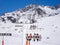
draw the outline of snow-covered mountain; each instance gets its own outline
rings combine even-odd
[[[39,32],[42,36],[42,40],[39,42],[38,43],[36,42],[31,43],[31,45],[38,45],[36,44],[41,45],[39,44],[44,45],[60,45],[60,5],[58,5],[54,7],[50,6],[47,6],[39,5],[32,4],[25,7],[26,8],[19,9],[15,11],[6,13],[1,16],[0,17],[0,33],[12,33],[12,36],[10,37],[6,36],[8,37],[5,36],[4,38],[5,42],[5,45],[23,45],[24,41],[23,40],[24,38],[22,37],[26,36],[22,34],[25,33],[27,32],[28,33],[34,33],[33,30],[37,30],[35,31],[39,30],[38,34]],[[1,38],[0,36],[0,45],[1,45],[2,36]],[[47,39],[48,38],[50,39]]]
[[[31,23],[29,24],[37,22],[37,19],[40,19],[42,17],[46,17],[58,15],[60,12],[60,7],[58,6],[56,6],[56,8],[51,6],[47,6],[35,5],[28,5],[30,6],[26,6],[26,7],[12,12],[6,13],[1,16],[0,17],[0,22],[4,22],[5,23],[9,22],[14,23]],[[59,9],[56,9],[57,8]]]

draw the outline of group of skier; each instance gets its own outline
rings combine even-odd
[[[34,35],[30,34],[28,34],[30,35],[26,34],[26,38],[29,42],[30,41],[33,39],[33,41],[38,40],[36,41],[40,41],[42,37],[40,37],[42,36],[37,33],[36,35],[34,32]]]
[[[35,32],[33,36],[30,32],[30,34],[26,34],[26,45],[30,45],[30,42],[33,38],[33,41],[37,41],[35,40],[40,41],[42,37],[40,37],[42,36],[37,33],[36,35]]]

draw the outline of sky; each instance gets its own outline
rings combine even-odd
[[[26,6],[32,4],[45,5],[54,6],[58,4],[60,4],[60,0],[0,0],[0,15],[2,15],[4,13],[11,12],[17,10]]]

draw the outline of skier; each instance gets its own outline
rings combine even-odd
[[[2,40],[2,45],[4,45],[4,36]]]
[[[29,41],[27,39],[26,41],[26,45],[29,45]]]

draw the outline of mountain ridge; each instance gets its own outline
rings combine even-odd
[[[3,16],[0,16],[0,22],[5,22],[6,23],[8,21],[12,22],[12,23],[17,23],[18,22],[18,23],[23,23],[23,21],[26,21],[24,23],[35,23],[37,21],[38,18],[45,17],[45,16],[53,16],[53,15],[58,15],[60,11],[59,11],[60,10],[60,7],[58,9],[54,7],[51,7],[51,6],[42,6],[42,5],[35,5],[35,4],[32,4],[25,7],[26,7],[12,12],[6,13]],[[58,7],[58,6],[57,6]],[[22,20],[23,20],[23,21]]]

